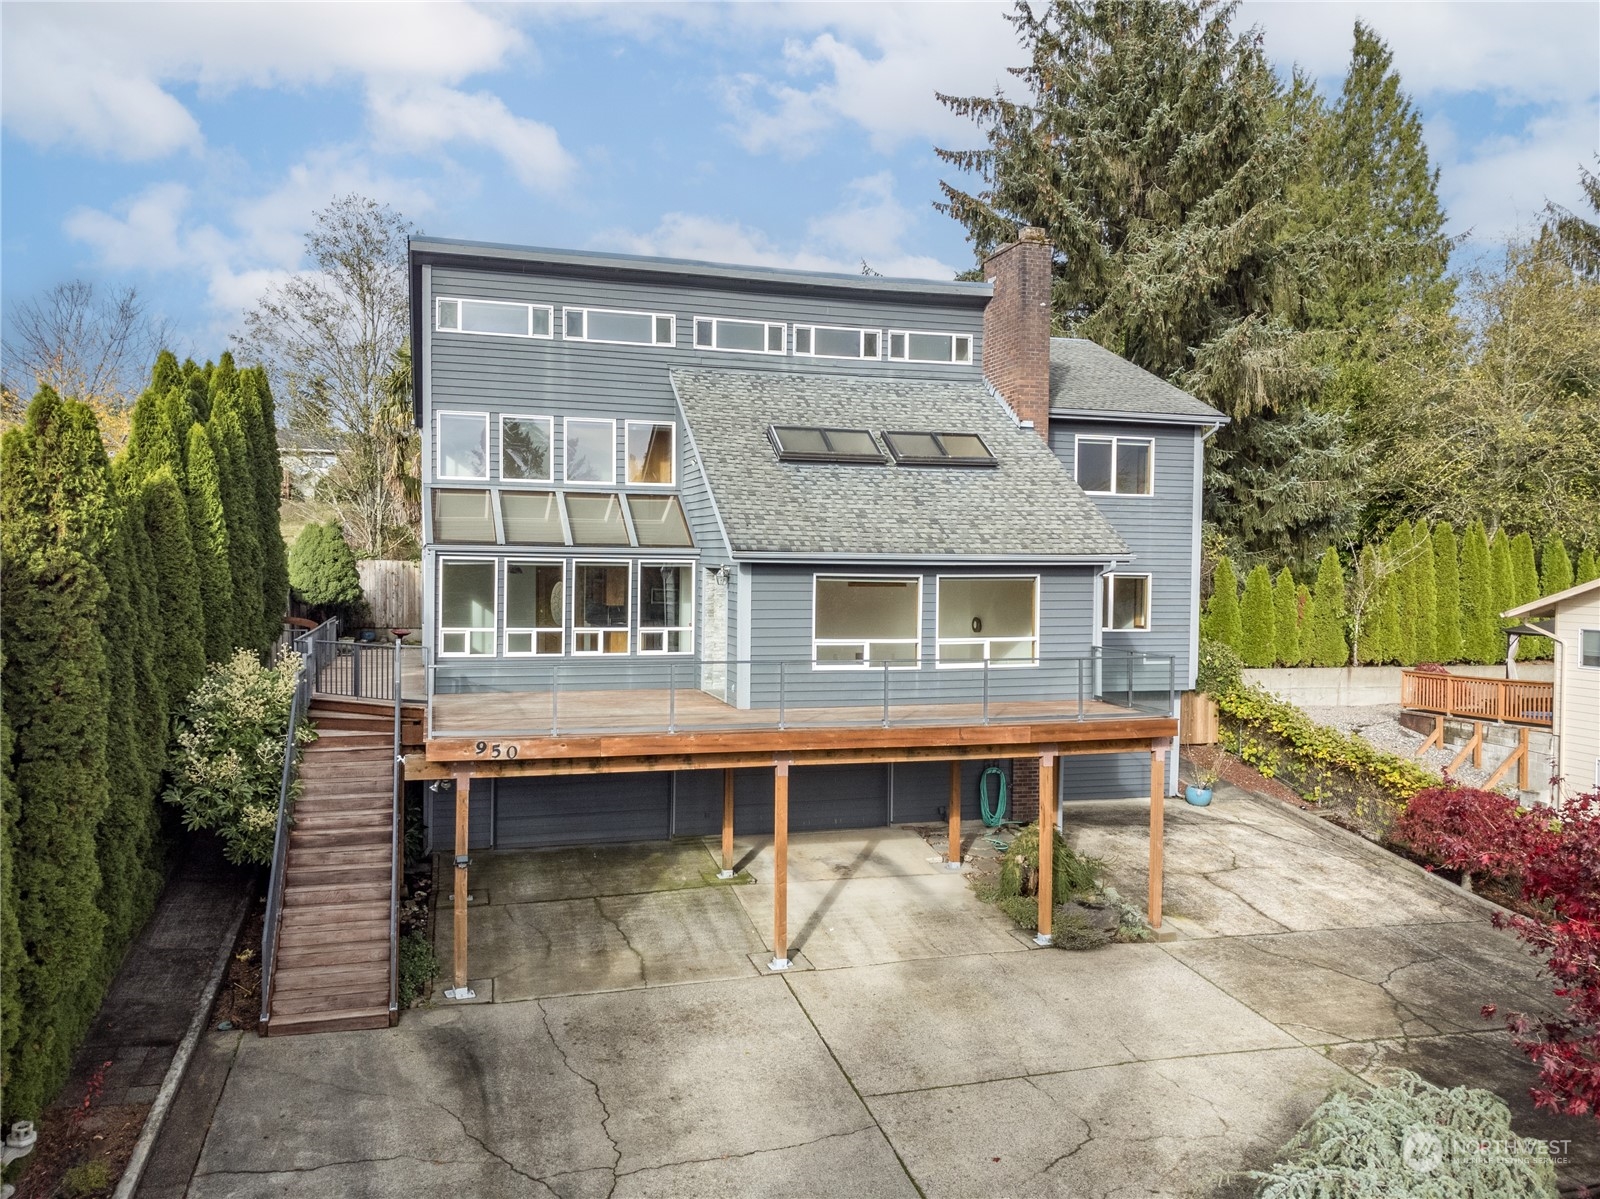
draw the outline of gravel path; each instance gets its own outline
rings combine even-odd
[[[1411,760],[1425,739],[1423,735],[1412,732],[1399,723],[1400,707],[1396,705],[1371,706],[1302,706],[1302,710],[1317,723],[1359,736],[1374,748]],[[1431,748],[1421,761],[1437,772],[1444,772],[1458,751],[1458,746],[1443,750]],[[1473,786],[1482,786],[1492,771],[1474,769],[1468,761],[1458,768],[1454,777],[1460,782]]]

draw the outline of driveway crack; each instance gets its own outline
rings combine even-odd
[[[642,954],[634,945],[626,932],[622,927],[619,919],[609,916],[605,911],[600,897],[596,897],[594,901],[597,913],[601,919],[612,926],[616,931],[628,950],[637,959],[641,983],[648,985],[647,970],[645,960]]]
[[[838,1138],[846,1137],[873,1130],[882,1131],[876,1123],[869,1123],[856,1128],[822,1135],[805,1141],[736,1153],[704,1158],[688,1159],[642,1167],[619,1174],[620,1178],[682,1166],[724,1161],[732,1161],[772,1153],[801,1148]]]
[[[560,1056],[564,1067],[576,1078],[587,1084],[591,1088],[603,1114],[601,1129],[611,1146],[616,1159],[611,1167],[612,1183],[608,1191],[608,1199],[615,1191],[619,1175],[616,1169],[622,1159],[620,1146],[610,1130],[609,1125],[612,1115],[597,1082],[581,1072],[573,1065],[567,1052],[556,1036],[550,1024],[549,1013],[542,1002],[535,1000],[535,1006],[539,1009],[544,1027],[552,1045]]]

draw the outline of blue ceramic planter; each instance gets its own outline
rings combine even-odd
[[[1213,791],[1209,788],[1203,788],[1188,784],[1185,791],[1185,797],[1188,803],[1195,806],[1205,806],[1211,803]]]

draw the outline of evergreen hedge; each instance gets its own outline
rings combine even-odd
[[[1252,667],[1269,667],[1275,664],[1277,656],[1275,606],[1271,577],[1265,565],[1257,565],[1247,577],[1240,613],[1242,624],[1242,637],[1239,649],[1245,664]]]

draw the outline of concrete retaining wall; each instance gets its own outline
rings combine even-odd
[[[1393,666],[1336,668],[1261,668],[1243,670],[1244,680],[1292,703],[1316,706],[1358,706],[1399,705],[1402,667]],[[1517,663],[1516,674],[1521,680],[1552,681],[1553,665],[1548,662]],[[1456,665],[1448,668],[1452,674],[1484,678],[1506,678],[1505,666]]]

